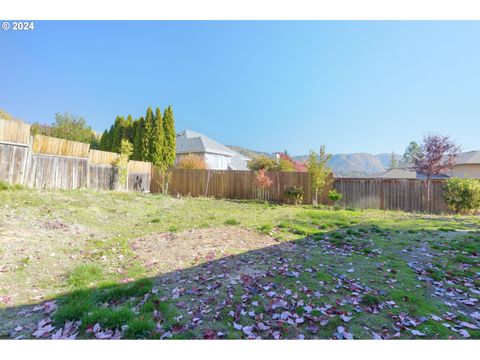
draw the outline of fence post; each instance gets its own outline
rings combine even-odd
[[[33,135],[32,137],[30,134],[28,143],[26,160],[25,162],[23,174],[22,185],[27,186],[28,184],[28,179],[30,172],[31,161],[32,151]]]

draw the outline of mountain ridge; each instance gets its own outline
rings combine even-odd
[[[373,154],[360,152],[358,153],[351,153],[333,154],[328,164],[332,169],[336,176],[364,176],[385,171],[389,168],[390,165],[391,153],[385,153]],[[252,158],[263,156],[274,157],[273,153],[257,151],[237,146],[227,146],[247,157]],[[308,155],[299,155],[297,156],[292,156],[293,159],[299,161],[305,161],[308,157]],[[397,161],[401,158],[401,155],[395,154]]]

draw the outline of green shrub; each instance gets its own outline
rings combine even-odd
[[[290,186],[284,189],[284,197],[287,203],[293,204],[296,205],[301,204],[303,201],[304,191],[303,187],[299,186]]]
[[[11,185],[8,183],[4,181],[0,181],[0,191],[5,190],[20,190],[24,189],[24,186],[20,185],[22,184],[17,184]]]
[[[480,209],[480,180],[476,179],[460,178],[451,178],[446,181],[444,188],[444,196],[445,200],[449,207],[458,213],[463,213],[465,214]]]
[[[334,189],[328,192],[328,198],[335,203],[339,201],[343,198],[343,195],[341,193],[337,192],[338,191]]]

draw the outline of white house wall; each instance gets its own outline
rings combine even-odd
[[[223,155],[207,153],[205,153],[204,156],[205,161],[209,169],[220,170],[227,170],[230,163],[230,157]]]

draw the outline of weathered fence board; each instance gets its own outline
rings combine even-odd
[[[304,204],[312,204],[312,196],[311,180],[309,174],[304,172],[266,172],[267,176],[272,180],[272,185],[265,193],[261,193],[255,185],[255,173],[251,171],[207,170],[195,170],[173,169],[171,179],[169,185],[169,193],[173,195],[177,194],[193,196],[212,196],[217,198],[236,199],[266,199],[264,200],[283,202],[284,198],[283,194],[285,189],[290,186],[302,186],[304,190]],[[161,174],[155,166],[152,172],[151,189],[152,192],[160,192]],[[319,194],[319,202],[324,203],[328,202],[327,198],[328,188],[321,194]]]
[[[91,164],[99,164],[112,165],[120,156],[120,154],[112,152],[103,151],[97,150],[93,150],[92,148],[89,153],[89,160]]]
[[[28,147],[19,145],[4,144],[0,143],[0,181],[4,181],[13,184],[22,184],[25,179],[25,175],[26,165],[28,154]]]
[[[119,190],[120,188],[118,169],[117,167],[109,165],[95,164],[90,164],[89,169],[90,173],[89,178],[89,188],[96,190]]]
[[[151,174],[152,168],[152,164],[149,162],[130,160],[128,163],[128,172],[130,173],[134,173]]]
[[[435,213],[448,212],[449,210],[444,200],[443,191],[445,180],[432,180],[430,191],[430,202],[427,201],[426,181],[414,179],[375,179],[353,178],[336,178],[334,184],[336,190],[342,194],[343,198],[338,204],[346,207],[369,208],[374,208],[388,210],[401,210],[413,212],[431,212]]]
[[[11,143],[27,144],[29,143],[30,133],[30,125],[24,123],[20,121],[0,119],[0,141],[13,142]]]
[[[151,175],[150,173],[129,173],[128,176],[128,191],[148,192],[150,191]]]
[[[52,156],[37,154],[32,154],[30,162],[30,166],[26,183],[28,186],[42,189],[47,188],[73,189],[86,188],[88,185],[87,181],[88,177],[88,159]]]
[[[65,156],[71,157],[88,158],[90,145],[89,144],[57,138],[41,135],[35,135],[32,148],[34,153],[43,154]]]

